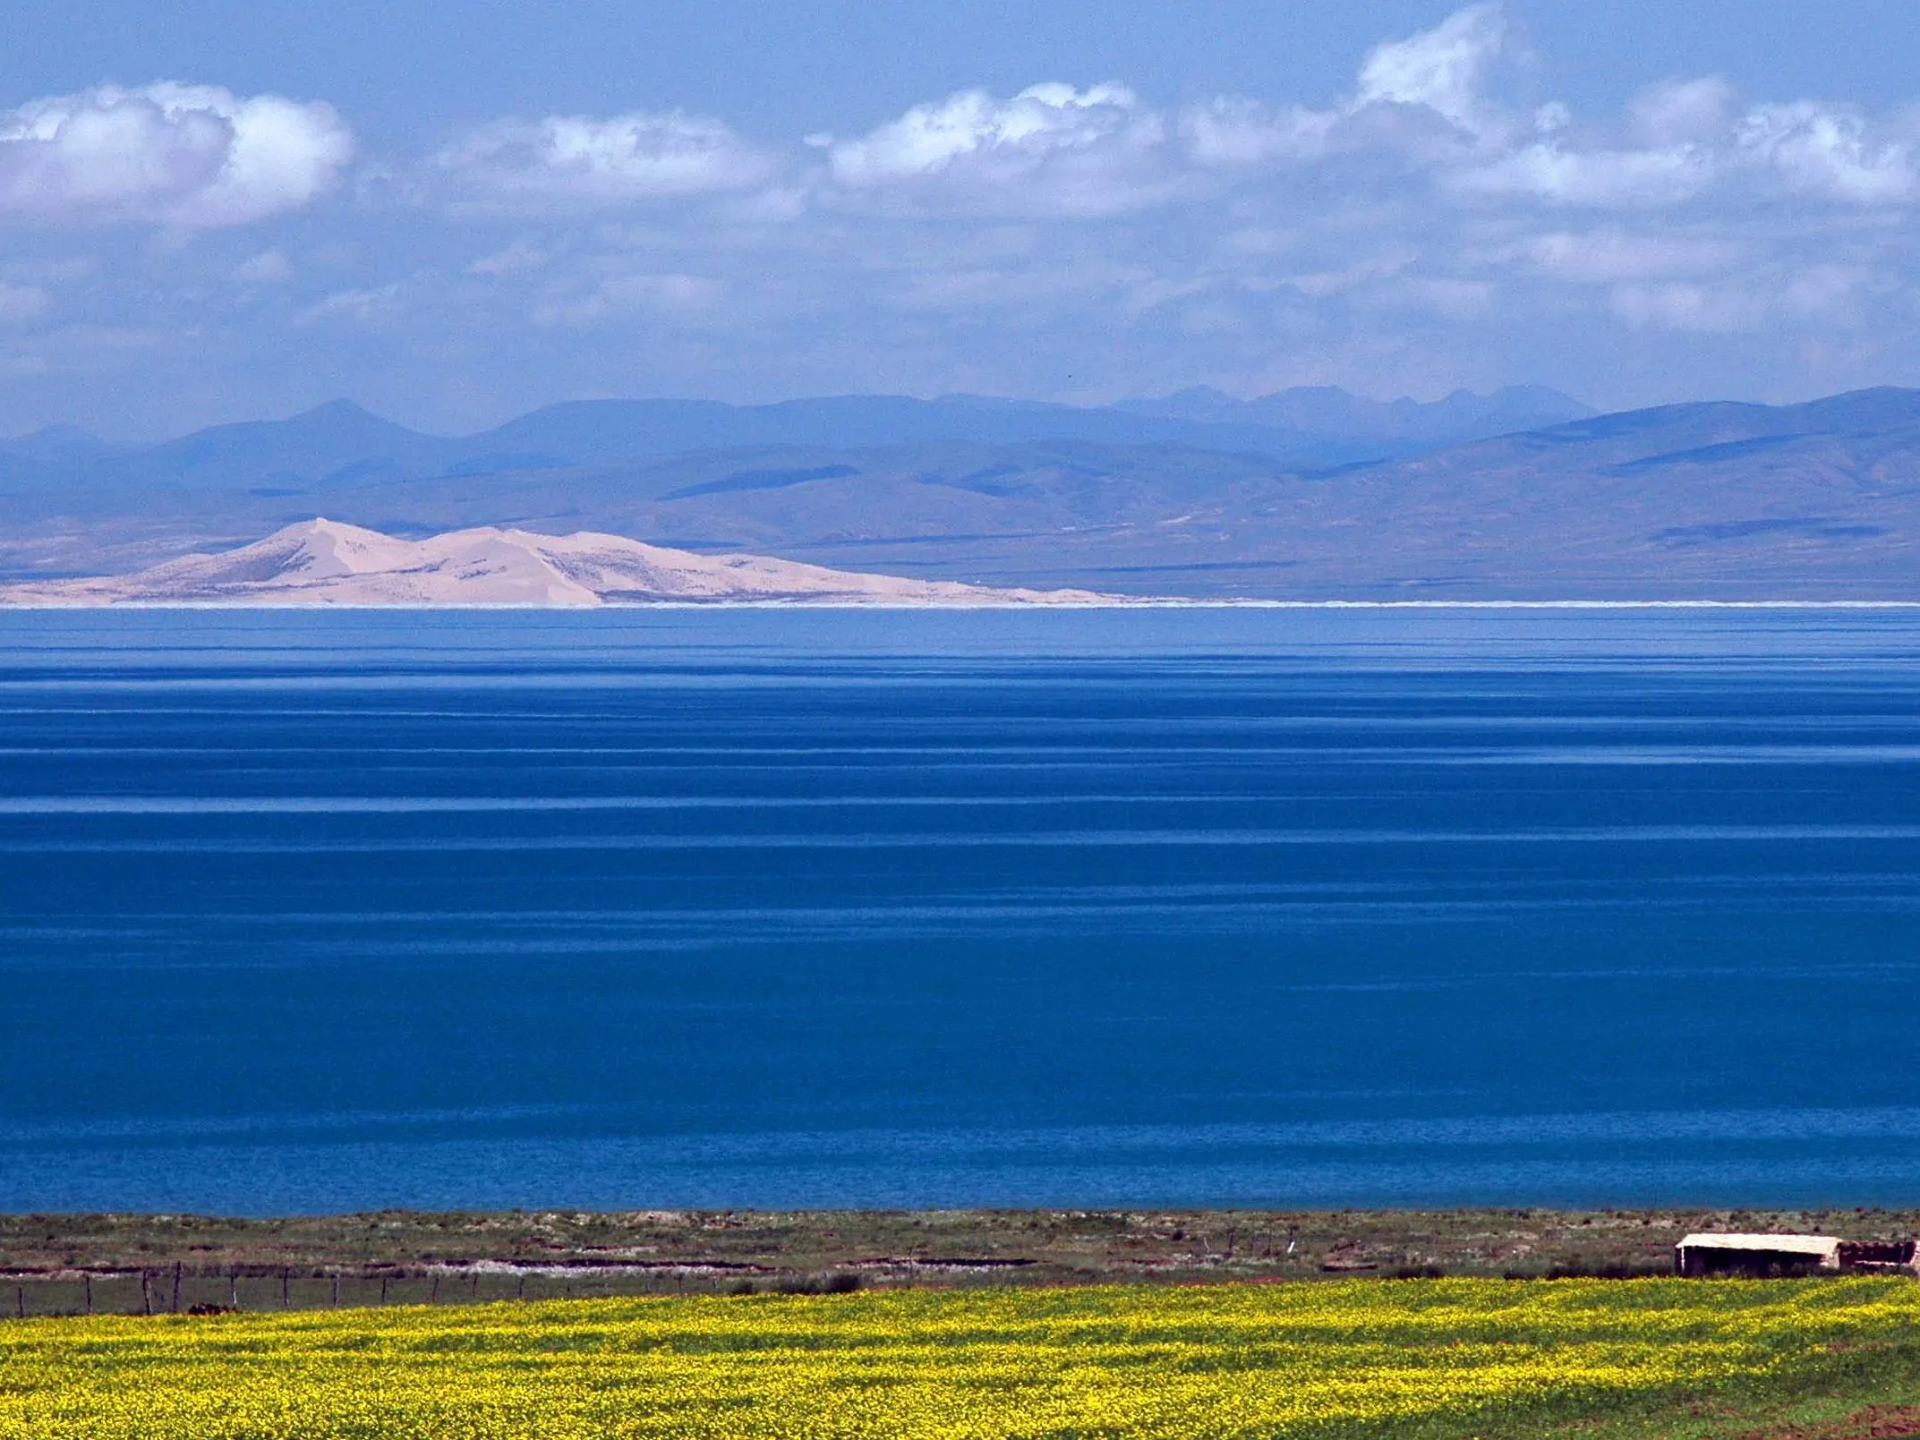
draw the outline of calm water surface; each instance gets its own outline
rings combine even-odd
[[[0,631],[0,1209],[311,1211],[376,1206],[1920,1202],[1920,615],[1905,612],[1199,611],[974,615],[668,611],[565,615],[8,614]]]

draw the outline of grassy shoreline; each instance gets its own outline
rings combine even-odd
[[[261,1309],[822,1288],[974,1288],[984,1286],[1315,1280],[1367,1275],[1501,1277],[1655,1275],[1670,1270],[1674,1241],[1692,1229],[1808,1231],[1860,1238],[1909,1238],[1920,1232],[1920,1210],[1629,1210],[1461,1209],[1434,1211],[1116,1210],[732,1212],[380,1212],[363,1215],[253,1219],[147,1215],[0,1215],[0,1315],[165,1311],[205,1303]]]

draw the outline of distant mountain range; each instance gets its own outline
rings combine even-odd
[[[429,605],[592,606],[607,604],[715,603],[850,604],[958,606],[1091,603],[1106,597],[1078,591],[1009,590],[845,572],[766,557],[743,555],[704,556],[641,544],[618,536],[583,534],[558,537],[488,527],[410,541],[323,519],[296,524],[251,545],[214,555],[188,555],[126,576],[0,585],[0,605],[104,606],[121,604],[418,606]]]
[[[1553,391],[1521,388],[1430,403],[1366,401],[1336,390],[1297,390],[1246,402],[1207,389],[1094,409],[969,398],[842,397],[745,408],[698,401],[582,402],[551,407],[474,437],[422,436],[342,401],[285,421],[221,426],[157,446],[113,447],[68,429],[0,442],[0,575],[18,579],[125,572],[186,551],[231,548],[320,513],[403,537],[499,525],[548,534],[593,530],[693,552],[743,551],[849,570],[1012,587],[1279,598],[1920,598],[1920,392],[1881,388],[1788,407],[1711,402],[1599,416]]]
[[[1291,390],[1244,403],[1205,387],[1163,399],[1089,408],[958,395],[929,401],[889,396],[847,396],[744,407],[703,400],[581,401],[549,406],[487,431],[461,438],[424,435],[373,415],[348,400],[335,401],[286,420],[221,425],[156,445],[118,447],[71,427],[53,427],[0,443],[0,476],[9,481],[79,476],[94,484],[333,487],[378,478],[452,478],[531,470],[576,469],[700,451],[782,447],[866,448],[948,443],[1016,444],[1038,440],[1073,440],[1112,445],[1166,444],[1254,453],[1287,463],[1325,464],[1401,453],[1578,418],[1594,412],[1567,396],[1543,387],[1511,387],[1483,397],[1463,390],[1437,402],[1376,402],[1324,387]]]

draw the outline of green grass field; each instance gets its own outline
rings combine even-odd
[[[225,1315],[43,1319],[0,1324],[0,1436],[10,1440],[582,1440],[633,1435],[683,1440],[1076,1437],[1206,1440],[1301,1436],[1484,1440],[1564,1434],[1591,1438],[1920,1435],[1920,1284],[1904,1279],[1685,1282],[1669,1281],[1361,1280],[1314,1284],[1029,1288],[605,1300]]]

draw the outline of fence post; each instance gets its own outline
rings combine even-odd
[[[384,1306],[388,1299],[389,1277],[383,1274],[381,1278],[381,1285],[380,1304]]]
[[[290,1267],[283,1267],[282,1285],[283,1309],[290,1307]]]
[[[180,1310],[183,1263],[176,1261],[173,1283],[171,1308],[173,1313],[178,1314]]]
[[[230,1268],[230,1278],[229,1297],[230,1307],[237,1311],[239,1307],[239,1300],[237,1288],[238,1266]]]
[[[141,1277],[144,1311],[149,1318],[153,1313],[152,1278],[150,1272],[142,1270]]]
[[[331,1292],[333,1306],[337,1307],[340,1302],[340,1278],[337,1272],[331,1276],[332,1281]]]
[[[94,1314],[91,1274],[87,1273],[83,1276],[84,1285],[86,1314],[90,1317]]]

